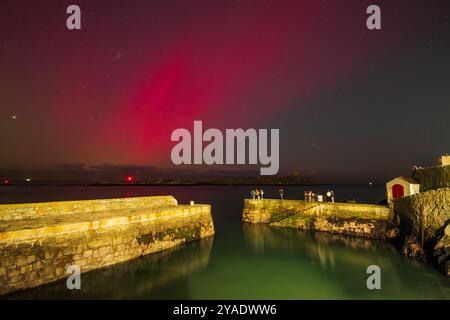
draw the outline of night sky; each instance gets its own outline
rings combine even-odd
[[[323,182],[382,182],[397,175],[410,175],[412,165],[436,165],[438,156],[450,152],[450,1],[331,1],[199,0],[135,1],[103,0],[41,1],[1,0],[0,9],[0,178],[66,180],[76,177],[114,179],[129,172],[141,178],[176,177],[182,178],[250,175],[259,173],[259,166],[191,166],[175,167],[170,160],[171,143],[170,134],[177,128],[192,128],[194,120],[202,120],[204,128],[280,128],[280,175],[287,175],[295,171]],[[371,4],[380,5],[382,12],[382,30],[371,31],[366,28],[366,7]],[[71,4],[80,5],[82,14],[82,30],[70,31],[66,28],[66,7]]]

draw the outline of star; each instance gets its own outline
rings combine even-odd
[[[16,115],[12,115],[11,118],[13,120],[17,120],[17,116]]]

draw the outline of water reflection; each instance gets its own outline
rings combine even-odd
[[[311,260],[315,260],[324,268],[333,268],[337,260],[343,259],[347,262],[353,262],[359,265],[366,263],[370,263],[372,260],[371,256],[376,254],[378,242],[368,239],[344,236],[318,232],[305,232],[294,229],[286,228],[277,228],[262,224],[243,224],[243,230],[245,239],[255,251],[263,253],[267,250],[280,249],[306,253]],[[396,251],[392,247],[391,250]]]
[[[82,290],[67,290],[65,280],[61,281],[28,290],[15,293],[6,297],[16,299],[77,299],[81,298],[94,299],[123,299],[150,298],[154,299],[163,298],[168,298],[161,289],[170,287],[172,283],[176,282],[177,292],[184,297],[190,294],[188,282],[184,280],[188,275],[204,268],[209,264],[211,251],[213,243],[213,237],[208,237],[191,243],[145,256],[106,268],[94,270],[82,275]]]

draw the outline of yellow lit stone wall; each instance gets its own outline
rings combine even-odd
[[[443,166],[439,166],[416,169],[412,177],[420,183],[420,191],[423,192],[431,190],[435,190],[441,188],[450,188],[450,165]]]
[[[26,219],[30,218],[34,219],[42,217],[54,216],[58,216],[75,213],[88,213],[102,211],[110,211],[115,210],[130,209],[138,207],[159,207],[171,205],[177,205],[177,200],[172,196],[149,196],[145,197],[133,197],[125,198],[105,199],[66,201],[33,203],[17,204],[0,204],[0,220],[4,221]]]
[[[210,205],[199,204],[191,206],[185,205],[177,205],[174,197],[140,197],[133,200],[125,199],[126,207],[118,210],[120,199],[111,199],[113,210],[108,210],[107,200],[91,200],[102,202],[93,211],[86,207],[86,201],[80,201],[81,212],[73,211],[57,215],[55,210],[46,210],[52,214],[37,219],[31,218],[9,220],[0,220],[0,294],[33,287],[67,277],[66,270],[69,265],[78,265],[82,272],[104,267],[179,245],[183,243],[213,235],[214,231]],[[66,206],[62,202],[39,204],[40,210],[45,206],[61,208],[73,207],[77,204],[70,200],[71,204]],[[160,201],[170,201],[171,205],[161,205]],[[99,210],[100,206],[105,206],[104,210]]]
[[[273,226],[295,228],[305,230],[311,230],[350,235],[368,237],[385,238],[386,224],[391,219],[391,210],[387,207],[377,205],[363,204],[332,203],[320,202],[307,202],[300,200],[291,200],[265,199],[261,200],[245,199],[242,217],[243,222],[256,223],[267,223]]]

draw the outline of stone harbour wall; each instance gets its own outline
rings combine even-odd
[[[173,196],[150,196],[148,197],[132,197],[126,198],[104,199],[86,200],[49,202],[0,205],[0,221],[6,221],[28,219],[34,219],[52,216],[59,216],[67,214],[80,213],[89,213],[101,211],[108,211],[128,209],[139,207],[159,207],[179,204]]]
[[[300,200],[288,200],[266,199],[259,200],[245,199],[242,217],[243,222],[256,223],[267,223],[273,226],[295,228],[305,230],[322,231],[332,233],[375,238],[385,238],[387,225],[391,217],[391,210],[387,207],[375,205],[363,204],[332,203],[320,202],[307,202]]]
[[[49,286],[44,290],[40,290],[39,287],[14,292],[2,297],[15,300],[35,299],[143,299],[162,298],[157,294],[158,288],[180,280],[192,273],[204,269],[209,263],[214,237],[206,237],[186,244],[157,252],[105,268],[93,270],[82,275],[81,290],[72,290],[68,292],[66,284],[64,280]],[[183,285],[189,285],[183,281],[180,290],[183,290]],[[159,268],[160,264],[164,264],[166,268]]]
[[[33,287],[68,277],[66,270],[69,265],[78,265],[82,272],[104,267],[176,246],[186,242],[214,235],[214,229],[210,205],[201,204],[193,205],[177,205],[174,197],[139,197],[141,198],[110,199],[113,210],[108,210],[108,200],[93,200],[95,211],[86,210],[86,201],[81,201],[82,212],[75,211],[67,212],[58,215],[56,209],[43,210],[41,207],[47,206],[59,208],[74,207],[76,201],[69,201],[73,204],[52,203],[38,204],[40,210],[53,212],[45,217],[35,218],[0,220],[0,294]],[[117,209],[118,203],[126,204],[124,209]],[[0,211],[7,211],[9,205],[2,205]],[[101,204],[105,209],[97,210],[96,204]],[[171,205],[161,205],[167,201]]]

